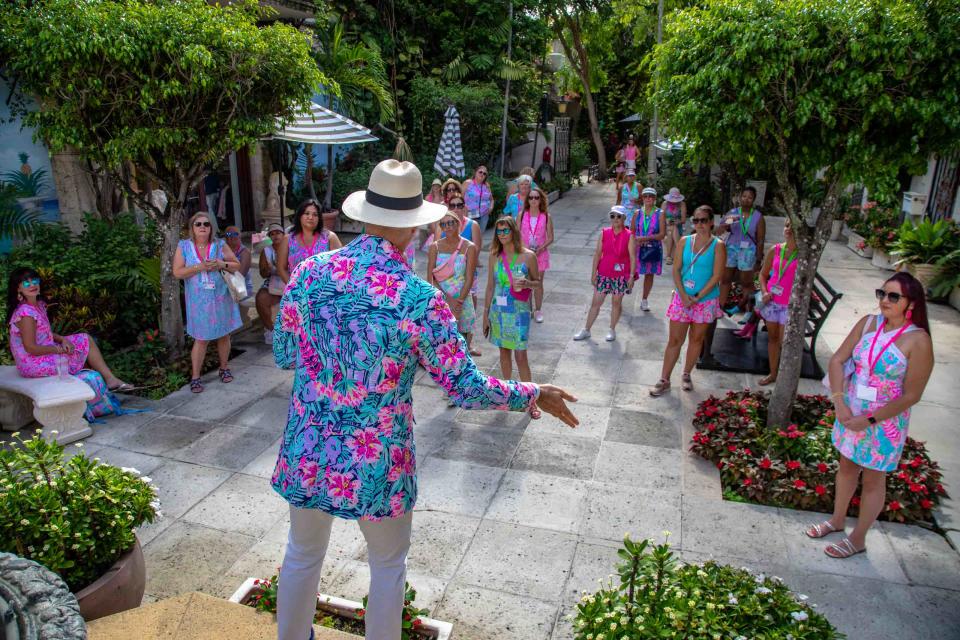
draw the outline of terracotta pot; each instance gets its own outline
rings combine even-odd
[[[323,228],[328,231],[337,232],[337,222],[339,218],[339,211],[337,210],[322,213]]]
[[[925,289],[929,289],[931,283],[941,271],[941,267],[934,264],[910,264],[907,269],[921,284]]]
[[[124,554],[98,579],[75,594],[80,608],[80,612],[84,619],[89,621],[131,609],[139,607],[144,593],[146,576],[144,556],[138,539],[133,548]]]

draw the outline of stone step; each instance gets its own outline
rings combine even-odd
[[[250,607],[233,603],[198,592],[190,592],[104,618],[88,622],[88,640],[129,640],[134,637],[140,640],[163,640],[175,638],[181,640],[275,640],[277,636],[277,626],[273,615],[256,611]],[[315,627],[315,640],[356,640],[357,636],[330,629]]]

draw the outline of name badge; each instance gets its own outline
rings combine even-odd
[[[615,264],[614,267],[614,271],[617,272],[622,272],[624,269],[624,265],[620,264]]]
[[[781,295],[783,292],[783,288],[781,285],[777,284],[778,285],[773,285],[769,287],[769,290],[771,294],[776,295]]]
[[[877,390],[875,387],[871,387],[867,385],[857,385],[856,396],[858,399],[876,403],[877,397]]]
[[[508,305],[506,296],[496,296],[495,303],[497,306],[501,307],[505,307]]]
[[[203,282],[203,288],[209,290],[214,290],[215,288],[215,282],[211,280]]]
[[[689,290],[693,290],[695,287],[695,281],[691,280],[684,280],[683,283],[684,287]]]
[[[753,247],[751,246],[753,246],[751,242],[747,240],[742,240],[739,245],[740,249],[748,249]]]

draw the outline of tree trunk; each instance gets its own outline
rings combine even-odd
[[[183,352],[184,342],[184,327],[180,296],[180,284],[173,274],[172,265],[180,235],[183,213],[183,205],[171,199],[169,203],[170,217],[158,223],[163,237],[163,243],[161,249],[161,321],[160,326],[164,340],[170,351],[171,358],[177,357]]]
[[[308,190],[309,199],[316,200],[317,198],[313,181],[313,169],[314,165],[313,148],[313,144],[305,144],[304,151],[306,155],[305,160],[305,178]]]
[[[602,180],[606,179],[607,162],[605,150],[601,136],[596,111],[595,104],[591,93],[587,91],[584,96],[586,100],[588,116],[590,124],[591,134],[592,140],[597,152],[598,160],[598,168],[599,178]]]
[[[333,146],[334,145],[328,144],[326,149],[327,153],[326,189],[324,204],[328,210],[332,209],[332,199],[333,179],[334,169]]]
[[[788,308],[788,321],[785,328],[776,383],[770,401],[768,411],[767,428],[782,427],[789,423],[793,405],[797,392],[800,378],[805,340],[804,336],[811,296],[819,261],[831,229],[831,225],[837,210],[837,182],[833,179],[828,183],[827,194],[815,225],[810,226],[801,212],[795,185],[790,185],[783,189],[783,202],[794,230],[797,244],[797,268]],[[787,183],[777,181],[782,185]]]

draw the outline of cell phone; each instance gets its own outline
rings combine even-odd
[[[489,337],[489,333],[490,329],[489,326],[483,328],[483,335],[485,338]]]

